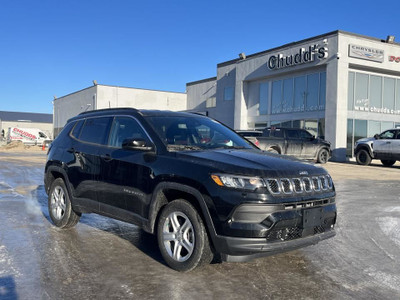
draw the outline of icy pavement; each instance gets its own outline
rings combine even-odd
[[[246,263],[233,263],[213,264],[189,273],[181,274],[172,270],[165,265],[158,250],[155,238],[132,225],[95,215],[84,215],[76,227],[69,230],[56,229],[49,221],[46,196],[43,185],[43,163],[31,162],[27,159],[16,159],[10,154],[4,155],[0,154],[0,299],[204,299],[396,299],[400,299],[400,181],[380,181],[342,178],[336,182],[339,217],[336,237],[314,246],[284,254],[259,259]]]

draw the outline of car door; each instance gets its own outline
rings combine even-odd
[[[392,148],[391,152],[392,154],[392,158],[396,160],[400,160],[400,130],[396,130],[395,140],[394,138],[392,141]]]
[[[297,129],[286,129],[287,150],[286,154],[298,157],[302,157],[303,155],[303,142],[301,138]]]
[[[98,210],[97,191],[97,180],[100,175],[100,160],[98,154],[98,148],[106,143],[109,129],[112,118],[108,117],[100,117],[98,118],[90,118],[78,122],[71,133],[72,137],[74,138],[70,148],[67,151],[72,159],[68,161],[68,177],[73,189],[73,196],[79,200],[84,206],[97,210]]]
[[[397,132],[397,130],[392,129],[390,130],[384,131],[384,132],[380,134],[378,139],[376,139],[373,143],[373,150],[376,158],[383,159],[393,159],[393,154],[392,156],[393,148],[393,143],[394,143]]]
[[[305,158],[315,158],[316,154],[317,149],[318,151],[318,140],[306,130],[299,130],[299,133],[303,143],[303,149],[302,156]]]
[[[129,221],[135,222],[144,216],[145,207],[149,199],[152,173],[151,164],[151,160],[147,159],[148,152],[123,148],[123,142],[132,139],[137,139],[146,140],[150,145],[151,141],[140,124],[135,118],[127,116],[115,116],[113,122],[107,146],[100,148],[100,154],[101,166],[100,187],[98,191],[98,198],[101,212],[113,215]]]

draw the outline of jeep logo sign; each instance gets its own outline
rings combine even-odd
[[[274,55],[270,56],[268,60],[267,65],[270,70],[281,69],[287,67],[308,63],[315,61],[315,56],[319,59],[326,59],[328,56],[328,47],[320,47],[317,43],[308,47],[308,49],[302,48],[299,49],[296,54],[292,54],[285,56],[282,54]]]

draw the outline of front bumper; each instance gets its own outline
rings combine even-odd
[[[222,236],[217,236],[217,241],[221,250],[221,260],[229,262],[243,262],[260,257],[262,257],[289,251],[316,244],[321,241],[335,236],[336,234],[334,229],[322,233],[293,240],[268,243],[265,238],[242,238]]]
[[[246,204],[238,206],[234,211],[230,219],[224,224],[225,234],[216,235],[214,239],[214,245],[218,253],[221,253],[221,259],[225,261],[236,262],[246,261],[257,257],[266,256],[288,251],[315,244],[321,241],[334,236],[335,232],[334,228],[336,221],[337,214],[335,201],[334,197],[325,199],[301,202],[289,203],[279,205],[260,205]]]

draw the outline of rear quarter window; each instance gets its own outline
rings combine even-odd
[[[77,122],[74,127],[71,133],[72,136],[78,139],[82,128],[84,123],[84,120],[81,120]]]

